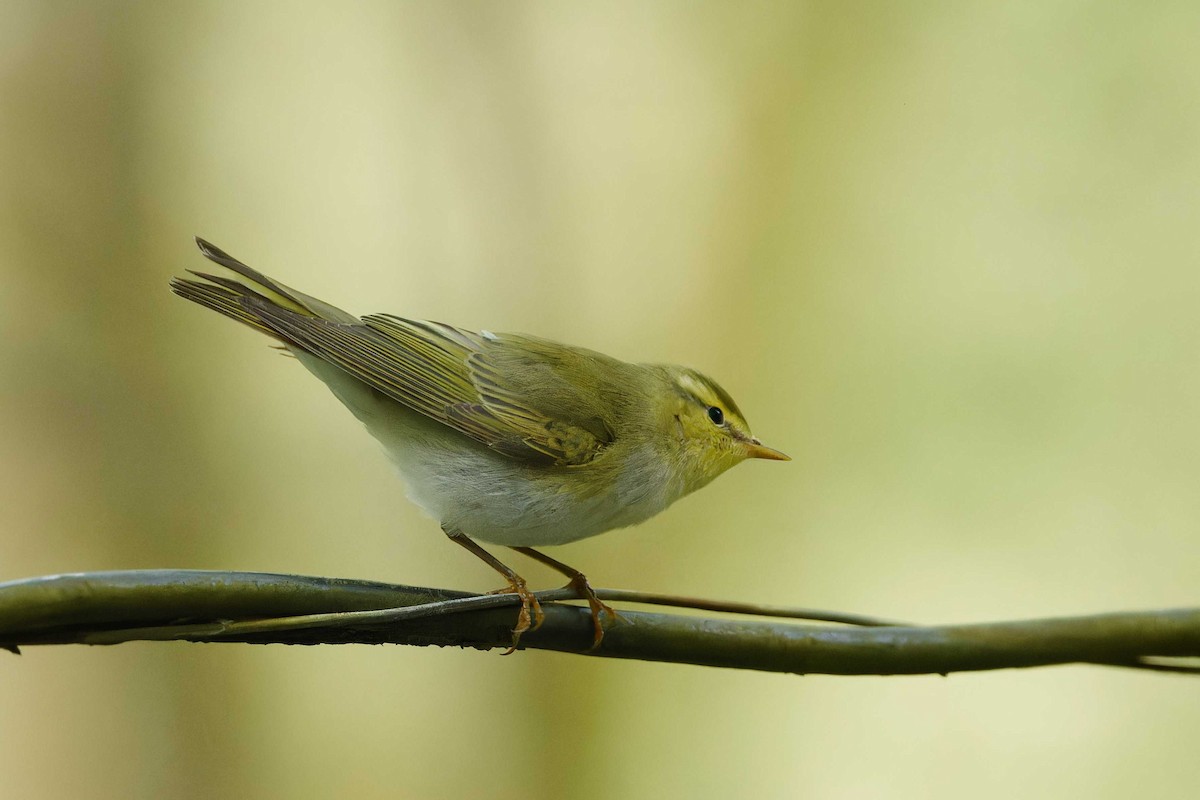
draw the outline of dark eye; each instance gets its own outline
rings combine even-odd
[[[722,409],[716,406],[709,407],[707,412],[710,419],[715,425],[722,425],[724,422],[724,415]]]

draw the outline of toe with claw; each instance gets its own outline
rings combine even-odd
[[[599,599],[583,574],[578,574],[572,577],[566,588],[570,589],[589,603],[594,632],[593,641],[589,651],[597,649],[602,642],[605,632],[605,617],[611,623],[621,619],[617,611]]]
[[[544,613],[540,603],[535,594],[529,590],[523,578],[514,575],[509,580],[508,586],[490,592],[490,594],[516,594],[521,600],[521,609],[519,613],[516,627],[512,630],[513,638],[510,646],[505,655],[510,654],[516,650],[521,636],[527,631],[539,628],[544,623]]]

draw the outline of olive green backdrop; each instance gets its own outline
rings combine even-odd
[[[1197,4],[1027,3],[7,3],[0,8],[0,580],[67,571],[155,567],[289,571],[485,590],[498,581],[410,505],[377,446],[321,385],[251,332],[169,295],[169,275],[203,264],[189,237],[198,233],[274,276],[356,312],[383,311],[558,338],[633,360],[674,360],[711,372],[734,393],[760,436],[796,460],[746,464],[648,524],[552,551],[605,585],[846,610],[921,621],[970,621],[1200,603],[1200,54]],[[0,773],[5,797],[398,797],[1123,797],[1180,795],[1200,783],[1200,684],[1191,679],[1084,668],[903,679],[794,677],[528,653],[509,656],[433,648],[138,645],[30,649],[19,659],[0,652]],[[557,575],[520,563],[538,586],[558,585]]]

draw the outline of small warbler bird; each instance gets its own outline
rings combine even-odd
[[[590,605],[596,648],[605,634],[602,618],[616,613],[599,599],[582,573],[531,548],[561,544],[642,522],[747,458],[790,460],[752,436],[745,419],[730,395],[711,379],[694,370],[678,366],[627,363],[593,351],[524,335],[466,331],[440,323],[376,314],[358,317],[280,284],[197,237],[202,254],[222,269],[171,280],[172,291],[274,338],[337,396],[382,445],[407,483],[410,498],[439,521],[445,534],[501,573],[522,604],[513,634],[513,650],[523,632],[542,623],[543,611],[524,579],[474,541],[507,546],[568,576],[571,588]]]

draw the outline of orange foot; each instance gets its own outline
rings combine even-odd
[[[508,586],[488,593],[491,594],[506,594],[510,593],[518,595],[522,602],[516,626],[512,631],[513,637],[511,647],[502,655],[508,655],[516,651],[521,635],[530,630],[536,630],[544,623],[544,613],[540,603],[535,594],[528,589],[525,580],[519,576],[513,575],[509,580]]]
[[[597,649],[602,642],[605,632],[602,617],[607,617],[610,623],[621,619],[617,611],[600,600],[582,573],[576,573],[565,588],[569,588],[576,592],[579,597],[587,601],[591,610],[591,614],[594,630],[594,639],[589,651]]]

